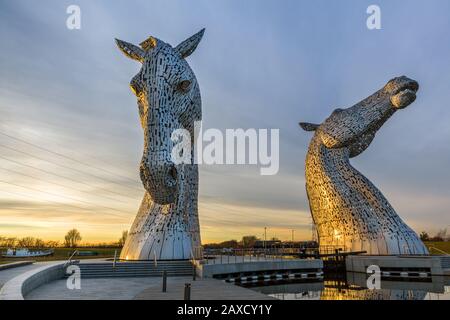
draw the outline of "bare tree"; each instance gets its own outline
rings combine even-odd
[[[446,237],[447,229],[442,229],[437,232],[437,234],[430,240],[437,241],[445,241]]]
[[[76,229],[71,229],[73,230],[69,230],[65,237],[65,246],[68,247],[75,248],[77,245],[82,239],[80,232]]]
[[[0,245],[1,247],[12,248],[16,246],[17,242],[17,238],[13,237],[8,238],[4,237],[2,243]]]
[[[122,233],[122,235],[118,242],[119,246],[123,247],[124,245],[128,235],[128,231],[126,230],[125,229]]]
[[[258,239],[257,237],[253,235],[248,235],[250,236],[245,236],[243,237],[241,243],[242,241],[242,246],[248,248],[253,247]]]
[[[35,245],[36,239],[32,237],[26,237],[19,239],[17,242],[17,246],[20,247],[27,248],[34,247]]]
[[[59,241],[56,241],[50,240],[45,242],[45,247],[49,248],[53,248],[61,246],[60,245]]]
[[[45,246],[45,242],[41,239],[37,238],[36,240],[35,238],[34,246],[37,248],[44,248]]]
[[[429,234],[427,232],[423,231],[422,233],[421,231],[420,238],[423,241],[429,241],[430,239]]]

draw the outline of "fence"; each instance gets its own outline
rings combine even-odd
[[[304,258],[302,259],[310,258],[314,258],[318,256],[318,252],[317,248],[291,248],[275,247],[273,248],[258,249],[253,248],[243,249],[245,248],[222,249],[211,249],[197,248],[194,256],[204,264],[214,264],[237,263],[257,261],[280,260],[286,260]]]

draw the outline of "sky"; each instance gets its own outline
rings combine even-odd
[[[380,130],[371,146],[359,157],[352,159],[352,164],[379,188],[401,216],[414,230],[434,233],[450,225],[450,111],[448,105],[450,98],[450,4],[447,0],[371,1],[360,0],[326,1],[225,0],[77,1],[14,1],[0,0],[0,199],[0,236],[31,236],[61,241],[68,230],[74,227],[80,231],[85,242],[100,242],[117,240],[123,230],[129,229],[144,193],[139,177],[138,166],[142,155],[143,135],[139,122],[136,101],[128,86],[130,80],[139,71],[140,65],[124,56],[116,47],[114,37],[137,44],[152,35],[174,46],[203,28],[207,30],[196,51],[187,59],[199,82],[202,95],[203,128],[273,128],[280,129],[280,168],[277,175],[261,177],[258,167],[250,165],[200,165],[199,213],[203,243],[239,238],[250,234],[261,237],[266,226],[268,238],[291,239],[293,229],[296,240],[311,239],[311,221],[305,188],[304,161],[311,134],[298,128],[298,121],[321,123],[335,108],[349,107],[378,90],[391,78],[405,75],[420,82],[420,89],[416,102],[392,117]],[[367,7],[376,3],[381,9],[381,30],[369,30],[366,25]],[[71,30],[66,27],[67,6],[77,4],[81,10],[81,30]]]

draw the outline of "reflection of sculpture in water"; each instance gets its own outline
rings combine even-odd
[[[427,293],[423,291],[400,289],[380,289],[372,290],[350,285],[344,288],[337,286],[336,287],[334,282],[325,281],[325,287],[321,294],[320,300],[423,300]]]
[[[390,81],[380,90],[352,107],[345,109],[337,109],[321,124],[300,123],[301,127],[307,131],[316,131],[310,143],[306,161],[306,186],[312,217],[316,226],[321,248],[330,246],[348,251],[365,251],[369,254],[428,254],[427,249],[414,231],[405,224],[379,190],[364,176],[350,164],[349,159],[360,154],[370,145],[376,133],[387,120],[398,110],[405,108],[415,100],[419,83],[405,77],[399,77]]]
[[[201,121],[201,97],[198,83],[194,74],[185,59],[194,52],[204,33],[203,30],[174,47],[154,37],[150,37],[138,46],[120,40],[116,40],[118,46],[125,55],[142,63],[142,68],[132,80],[130,85],[132,90],[137,97],[140,120],[144,133],[144,150],[140,168],[140,176],[146,192],[121,254],[122,259],[142,260],[151,259],[189,259],[201,242],[200,237],[197,205],[198,185],[198,169],[196,164],[173,164],[171,154],[174,143],[170,138],[175,129],[186,129],[190,134],[192,147],[194,142],[194,121]],[[193,147],[191,158],[193,159]]]
[[[333,280],[329,279],[322,282],[293,282],[276,285],[264,286],[246,286],[254,290],[281,300],[422,300],[426,298],[428,292],[432,291],[443,292],[443,287],[438,286],[444,282],[435,283],[423,282],[417,282],[381,281],[381,289],[370,290],[366,286],[366,274],[354,274],[345,280],[341,278]]]

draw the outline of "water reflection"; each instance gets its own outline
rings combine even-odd
[[[271,283],[268,285],[249,284],[243,285],[249,288],[282,300],[450,300],[450,277],[434,277],[422,280],[406,281],[400,281],[397,279],[382,279],[381,284],[381,288],[372,290],[367,288],[366,281],[366,274],[347,273],[346,276],[340,278],[336,277],[327,279],[322,282],[285,282]]]

